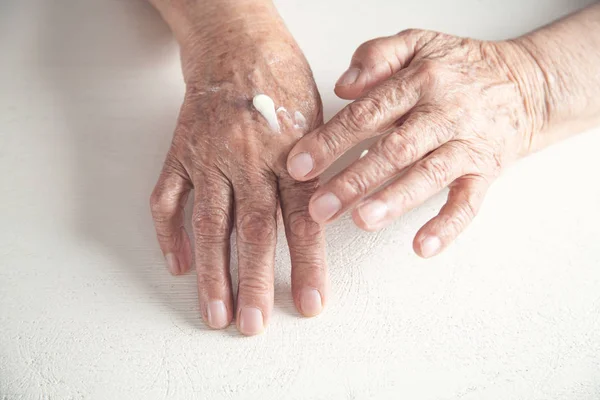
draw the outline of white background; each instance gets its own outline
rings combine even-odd
[[[426,262],[411,252],[412,236],[442,205],[443,194],[378,234],[360,233],[347,217],[328,228],[328,243],[332,288],[328,310],[316,319],[303,319],[296,313],[290,297],[288,253],[283,242],[278,247],[275,315],[265,335],[241,338],[233,327],[223,332],[207,330],[199,318],[194,274],[176,278],[169,276],[156,243],[147,203],[168,146],[183,92],[175,43],[154,10],[142,0],[1,0],[0,15],[0,399],[372,399],[450,400],[455,399],[597,400],[600,396],[600,198],[598,154],[600,131],[586,133],[518,163],[494,185],[476,222],[445,254]],[[584,0],[422,0],[418,1],[282,0],[276,2],[312,65],[329,118],[344,104],[332,95],[333,83],[346,67],[354,49],[365,40],[414,26],[485,39],[499,39],[516,36],[589,3]]]

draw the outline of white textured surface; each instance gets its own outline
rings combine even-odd
[[[147,200],[168,146],[183,93],[175,46],[154,11],[140,0],[3,0],[0,4],[0,356],[0,399],[396,399],[597,400],[600,396],[600,188],[598,184],[600,131],[588,133],[527,159],[508,171],[494,186],[478,219],[453,247],[432,262],[418,259],[410,250],[413,233],[440,207],[441,195],[380,234],[359,233],[346,218],[330,227],[328,241],[332,288],[328,310],[317,319],[301,319],[294,310],[289,293],[289,263],[284,243],[279,245],[275,316],[265,335],[242,339],[232,326],[227,332],[208,331],[198,319],[194,276],[169,277],[155,241]],[[501,38],[521,33],[587,3],[579,0],[446,1],[279,0],[280,9],[311,63],[324,97],[327,118],[343,104],[332,96],[332,86],[360,41],[413,26],[484,38]]]

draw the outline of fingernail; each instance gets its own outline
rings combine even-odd
[[[225,328],[228,324],[227,314],[227,310],[223,301],[219,300],[213,300],[208,303],[207,312],[208,322],[211,328],[220,329]]]
[[[254,335],[262,332],[264,328],[263,316],[262,312],[258,309],[253,307],[246,307],[241,310],[240,315],[240,330],[242,334],[247,335]]]
[[[312,207],[312,211],[311,213],[316,222],[323,222],[328,220],[340,210],[342,206],[341,202],[337,196],[332,193],[328,192],[320,196],[313,202]]]
[[[174,254],[170,253],[169,253],[165,255],[165,259],[167,263],[167,266],[171,274],[176,275],[180,274],[180,270],[179,263],[177,257],[176,258]]]
[[[300,299],[300,305],[301,311],[304,316],[310,317],[318,315],[322,310],[322,299],[320,294],[318,290],[310,288],[305,288],[301,290]]]
[[[345,71],[339,79],[336,84],[336,86],[345,86],[354,84],[357,80],[359,76],[361,71],[357,68],[355,67],[351,67],[346,71]]]
[[[382,201],[378,200],[374,200],[366,203],[360,207],[359,206],[358,212],[361,218],[366,224],[370,226],[375,225],[379,223],[386,217],[388,212],[388,208],[387,204]]]
[[[421,252],[424,258],[430,257],[436,255],[440,251],[441,247],[441,243],[440,239],[436,236],[428,236],[422,240],[421,245]]]
[[[313,160],[311,155],[305,151],[294,156],[290,161],[290,166],[288,171],[292,177],[296,178],[300,178],[304,177],[311,172],[314,166]]]

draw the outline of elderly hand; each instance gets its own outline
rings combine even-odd
[[[488,42],[466,39],[427,31],[409,30],[393,36],[372,40],[360,46],[355,53],[350,66],[337,83],[335,92],[343,98],[356,100],[343,109],[329,122],[302,138],[289,155],[287,166],[291,176],[302,181],[312,179],[320,174],[347,150],[367,138],[382,135],[363,158],[359,159],[320,188],[310,200],[310,213],[317,222],[329,222],[354,206],[353,219],[358,226],[366,230],[380,229],[446,187],[450,188],[447,202],[438,215],[421,228],[415,238],[413,246],[416,252],[425,258],[436,255],[459,235],[474,217],[490,184],[503,168],[518,157],[530,151],[533,136],[544,126],[545,108],[542,85],[543,80],[531,54],[518,41]]]
[[[157,185],[151,197],[152,212],[160,245],[173,275],[182,274],[190,268],[192,258],[188,236],[184,229],[184,208],[190,189],[194,188],[192,221],[195,241],[195,258],[202,318],[213,328],[225,328],[234,317],[234,305],[229,268],[231,231],[234,226],[237,234],[239,281],[235,312],[238,328],[242,333],[250,335],[261,332],[266,325],[273,307],[274,285],[274,265],[278,203],[281,207],[292,263],[292,291],[296,307],[305,317],[320,313],[325,300],[327,285],[322,227],[311,219],[308,212],[308,202],[317,185],[316,181],[297,182],[288,176],[285,165],[287,154],[302,135],[322,124],[322,105],[311,71],[301,51],[281,21],[273,6],[266,4],[235,12],[236,17],[226,21],[214,19],[202,26],[202,33],[182,34],[182,65],[187,88],[173,140]],[[253,96],[265,93],[274,100],[278,115],[279,131],[273,129],[252,105]],[[223,7],[219,6],[219,18],[223,18]]]

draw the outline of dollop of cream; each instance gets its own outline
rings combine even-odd
[[[280,128],[275,107],[274,101],[268,96],[264,94],[257,94],[253,99],[252,103],[255,108],[265,119],[269,125],[272,130],[276,132],[280,132]]]
[[[295,123],[294,127],[298,129],[302,129],[306,128],[306,120],[302,113],[298,111],[297,110],[294,114]]]

